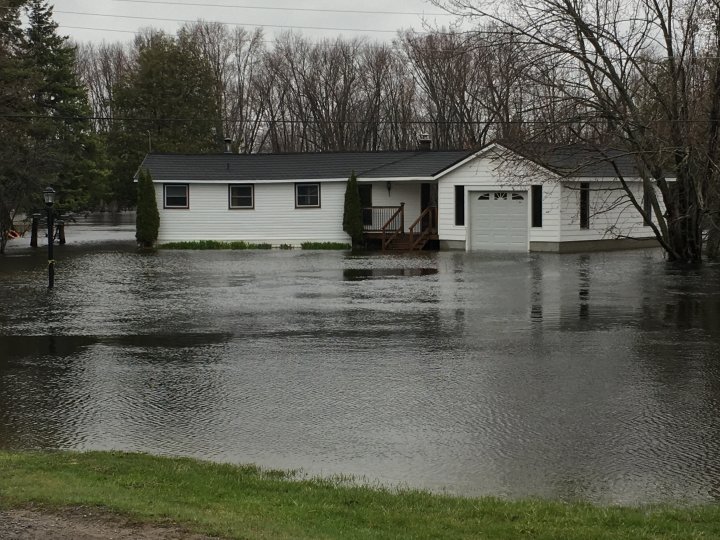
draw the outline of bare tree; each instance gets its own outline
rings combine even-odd
[[[473,91],[475,73],[469,44],[459,34],[443,32],[419,35],[409,32],[403,36],[402,43],[404,51],[413,70],[416,82],[422,91],[423,101],[423,111],[430,122],[430,129],[433,142],[437,148],[452,148],[473,147],[484,141],[491,123],[480,124],[487,111],[476,97],[480,94]]]
[[[243,28],[238,28],[233,32],[232,39],[233,49],[231,74],[225,102],[225,123],[226,134],[238,143],[240,152],[249,153],[257,150],[261,144],[263,120],[265,113],[265,101],[259,91],[258,84],[262,68],[261,64],[265,49],[262,30],[247,31]]]
[[[434,143],[440,148],[470,148],[484,145],[489,138],[501,139],[522,138],[521,128],[526,100],[523,99],[527,81],[526,72],[529,66],[525,52],[526,46],[519,41],[512,31],[491,25],[471,35],[441,31],[420,35],[407,31],[402,37],[402,49],[407,57],[422,97],[422,111],[431,128]]]
[[[379,125],[379,104],[385,69],[382,58],[369,56],[367,47],[361,39],[348,41],[340,39],[312,44],[300,36],[287,34],[278,39],[274,50],[265,56],[263,86],[267,101],[266,109],[270,146],[274,151],[352,150],[367,148],[373,127]]]
[[[95,119],[94,123],[96,131],[107,132],[112,121],[114,97],[113,90],[120,78],[126,75],[131,67],[132,62],[128,48],[125,44],[119,43],[108,44],[104,42],[98,46],[92,43],[78,45],[78,55],[77,68],[80,79],[88,89],[89,97]]]
[[[412,148],[416,144],[418,133],[425,131],[425,126],[417,123],[421,119],[419,90],[403,56],[399,54],[393,54],[390,58],[388,66],[388,74],[382,89],[381,116],[384,123],[383,130],[384,148],[400,150]]]
[[[717,212],[709,204],[709,193],[714,190],[718,180],[718,138],[720,123],[720,12],[718,0],[610,0],[589,0],[582,2],[570,0],[513,0],[500,6],[494,2],[479,0],[433,0],[438,4],[461,16],[480,21],[492,21],[505,25],[528,43],[543,48],[561,70],[561,78],[548,82],[561,100],[571,102],[576,113],[583,115],[583,129],[574,134],[583,141],[587,132],[610,133],[613,146],[635,156],[645,187],[658,186],[663,204],[659,205],[654,189],[645,189],[651,200],[652,216],[647,215],[641,202],[627,189],[628,195],[636,210],[649,220],[658,239],[672,260],[696,262],[702,258],[704,224],[717,218]],[[696,98],[700,87],[705,95],[703,101]],[[715,58],[710,63],[702,57]]]
[[[300,89],[303,75],[306,69],[309,44],[299,36],[285,33],[276,40],[275,48],[264,55],[261,76],[257,87],[265,100],[266,122],[268,132],[266,142],[268,149],[274,152],[303,151],[313,150],[308,141],[308,126],[309,116],[304,98]]]
[[[226,104],[226,89],[228,85],[228,68],[232,54],[232,47],[229,37],[229,33],[226,26],[218,22],[211,22],[200,21],[185,25],[178,33],[185,35],[194,45],[210,67],[213,75],[214,99],[217,104],[217,116],[214,120],[216,146],[221,149],[225,135],[224,123]]]
[[[215,97],[219,105],[216,123],[216,135],[219,147],[225,137],[233,140],[237,150],[247,153],[254,149],[259,135],[264,105],[255,85],[264,48],[263,35],[262,30],[249,31],[241,27],[231,30],[221,23],[199,21],[185,26],[181,31],[189,34],[196,43],[202,55],[212,67],[213,75],[216,82]]]

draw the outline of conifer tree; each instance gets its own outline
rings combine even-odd
[[[30,211],[42,205],[41,187],[51,184],[59,191],[59,208],[69,210],[86,209],[95,205],[103,196],[105,173],[102,147],[91,133],[88,117],[90,111],[85,88],[79,83],[75,73],[76,61],[75,48],[57,33],[57,25],[53,20],[52,9],[44,0],[8,0],[0,11],[0,254],[4,251],[7,231],[11,228],[16,214]],[[20,23],[23,11],[27,16],[27,24]]]
[[[362,211],[356,175],[354,170],[347,182],[344,203],[343,229],[351,238],[354,247],[362,243],[363,239],[363,234]]]
[[[160,220],[153,183],[150,172],[142,168],[139,175],[137,202],[136,227],[136,239],[139,246],[146,248],[153,247],[158,237]]]
[[[113,187],[118,198],[130,205],[134,203],[132,176],[147,152],[204,153],[221,150],[217,146],[216,119],[218,117],[214,77],[210,66],[191,37],[181,32],[177,38],[153,30],[148,36],[140,36],[136,39],[137,61],[133,69],[124,74],[113,89],[115,114],[128,119],[114,122],[109,138],[109,147],[115,162],[113,168]]]
[[[86,88],[80,83],[76,74],[76,48],[68,43],[67,37],[60,36],[57,32],[58,25],[53,19],[52,7],[44,0],[30,0],[27,9],[28,23],[22,48],[23,61],[33,72],[31,95],[34,111],[30,133],[34,142],[36,160],[35,169],[44,182],[57,186],[60,193],[60,205],[71,210],[87,209],[96,205],[105,193],[105,185],[107,174],[103,148],[92,133],[89,117],[91,113]]]
[[[39,184],[33,172],[34,153],[31,142],[29,117],[35,110],[30,96],[35,76],[30,66],[23,60],[22,53],[25,39],[20,20],[22,1],[16,0],[8,0],[0,11],[0,254],[4,252],[8,232],[13,226],[14,215],[28,204],[29,195],[35,188],[39,193]]]

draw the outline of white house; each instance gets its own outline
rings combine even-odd
[[[359,180],[366,236],[385,249],[418,249],[433,243],[444,249],[512,251],[574,251],[655,246],[652,228],[643,222],[617,177],[618,170],[640,204],[646,204],[642,182],[629,158],[618,155],[613,159],[578,147],[551,150],[531,160],[496,144],[475,151],[343,152],[245,155],[233,154],[194,155],[148,154],[141,166],[152,173],[160,215],[159,242],[199,240],[241,240],[257,243],[298,245],[303,242],[349,242],[342,228],[345,186],[353,170]]]

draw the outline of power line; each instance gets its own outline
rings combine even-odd
[[[233,26],[249,26],[267,28],[296,29],[315,30],[341,31],[356,32],[387,33],[396,34],[397,30],[362,29],[356,28],[327,27],[311,26],[281,25],[267,24],[243,23],[216,21],[204,21]],[[103,17],[117,19],[122,19],[145,20],[167,22],[190,23],[197,22],[197,19],[180,19],[156,17],[125,15],[104,14],[98,13],[58,10],[54,10],[54,13],[69,15],[74,15]]]
[[[131,34],[137,34],[142,30],[125,30],[117,29],[69,25],[57,22],[58,27],[63,28],[107,32],[111,32]],[[411,46],[413,50],[431,52],[438,54],[449,55],[455,55],[462,54],[469,51],[459,48],[454,50],[423,47],[418,47],[413,43]],[[401,47],[395,46],[374,45],[366,42],[365,47],[380,49],[386,49],[400,51],[405,50]],[[716,60],[720,58],[716,56],[694,56],[690,59],[697,60]],[[499,35],[506,36],[511,34],[508,32],[493,32],[483,31],[482,35]],[[446,32],[433,32],[432,35],[461,35],[460,33]],[[274,40],[262,40],[263,43],[276,45],[281,42]],[[532,45],[532,42],[527,42],[517,41],[516,45]],[[667,57],[662,57],[655,61],[656,63],[667,60]],[[296,28],[301,29],[309,27],[290,26],[282,28]],[[415,32],[414,35],[429,35],[429,32],[419,33]],[[238,23],[218,23],[221,24],[234,24],[240,26],[245,26]],[[187,21],[190,22],[208,22],[200,20],[198,21]],[[622,57],[611,57],[611,59],[619,59]],[[6,9],[1,5],[0,9]]]
[[[139,30],[122,30],[118,29],[98,28],[94,27],[72,26],[63,24],[59,24],[60,29],[61,28],[77,29],[84,30],[110,32],[126,33],[133,34],[137,34]]]
[[[142,31],[140,29],[134,30],[127,30],[108,28],[93,27],[69,25],[58,22],[58,27],[62,29],[74,29],[94,31],[123,33],[136,35]],[[462,50],[444,50],[425,47],[419,47],[413,43],[412,48],[415,51],[427,51],[446,56],[453,56],[467,52]],[[388,44],[366,43],[362,43],[364,48],[382,50],[403,51],[404,47]],[[272,45],[284,44],[281,40],[261,40],[262,43]],[[310,42],[311,45],[319,45],[323,43],[316,42]]]
[[[427,13],[421,12],[383,11],[339,9],[303,8],[295,7],[278,7],[243,5],[236,5],[188,2],[175,2],[163,0],[110,0],[116,2],[143,4],[154,4],[178,6],[214,7],[236,9],[254,9],[258,10],[289,11],[326,13],[374,14],[381,15],[408,15],[431,16],[446,16],[453,17],[454,15],[444,12],[431,12]]]

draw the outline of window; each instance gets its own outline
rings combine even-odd
[[[164,208],[174,208],[185,209],[189,208],[189,199],[188,195],[189,187],[187,184],[164,184]]]
[[[460,185],[455,185],[455,226],[465,226],[465,197],[464,186]]]
[[[583,182],[585,183],[580,183],[580,228],[585,229],[589,229],[589,212],[590,208],[589,201],[589,193],[590,195],[589,183]]]
[[[542,220],[543,216],[542,195],[542,185],[531,185],[531,226],[539,228],[543,226]]]
[[[493,197],[495,201],[496,200],[507,200],[507,193],[505,192],[496,192]]]
[[[254,209],[254,186],[251,184],[246,184],[244,185],[229,185],[229,209]]]
[[[651,197],[652,185],[644,185],[643,202],[643,209],[646,215],[644,219],[644,226],[650,226],[652,223],[652,210]]]
[[[310,184],[295,184],[295,203],[296,208],[305,208],[320,207],[320,184],[316,183]]]
[[[524,200],[524,196],[518,193],[512,193],[511,196],[511,200]]]
[[[490,200],[490,194],[488,193],[484,193],[478,196],[478,200]]]

